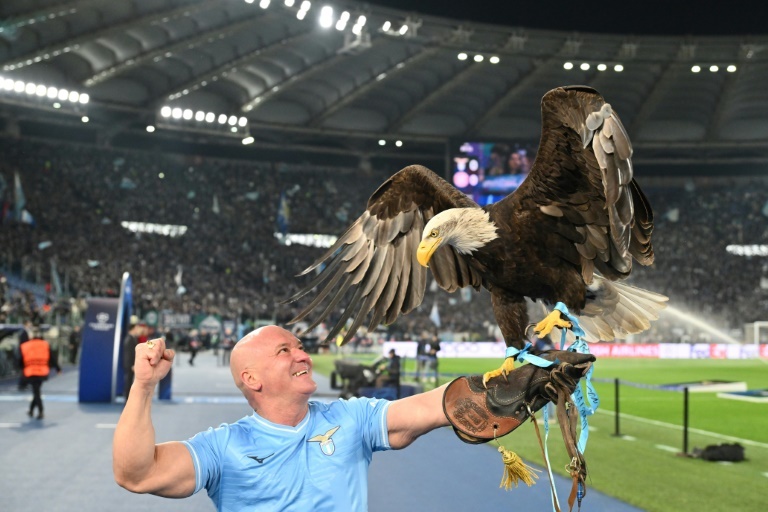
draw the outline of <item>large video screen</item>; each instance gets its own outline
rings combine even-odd
[[[454,156],[452,164],[452,179],[454,186],[469,196],[481,206],[491,204],[502,199],[519,187],[528,174],[535,158],[535,149],[517,144],[474,142],[466,142],[460,145],[458,154]]]

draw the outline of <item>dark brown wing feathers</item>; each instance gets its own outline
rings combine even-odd
[[[539,243],[556,252],[562,259],[577,265],[586,283],[591,283],[594,270],[611,280],[626,277],[631,271],[632,257],[645,266],[653,263],[653,252],[650,239],[653,226],[653,216],[647,200],[633,177],[631,143],[618,116],[597,92],[586,87],[556,88],[542,99],[542,137],[534,166],[527,179],[516,192],[495,205],[495,209],[537,209],[537,215],[524,216],[531,225],[519,228],[529,236],[527,243]],[[551,220],[556,220],[554,228],[547,233],[541,226],[552,225]],[[550,223],[541,221],[549,217]]]
[[[381,185],[369,199],[367,209],[327,251],[299,275],[305,275],[321,266],[327,265],[315,278],[285,302],[294,302],[315,291],[314,299],[298,313],[291,323],[302,320],[312,314],[317,315],[308,328],[314,328],[337,309],[347,294],[352,294],[338,320],[329,333],[328,339],[333,339],[351,322],[344,336],[344,342],[348,341],[370,316],[367,325],[373,330],[382,320],[391,324],[398,316],[409,312],[421,304],[425,291],[427,270],[416,262],[415,255],[426,222],[435,214],[448,208],[465,207],[478,207],[475,203],[431,171],[421,166],[409,166],[398,172]],[[476,272],[472,271],[464,257],[459,256],[451,247],[445,247],[430,265],[439,285],[451,291],[463,286],[480,286],[481,280]]]

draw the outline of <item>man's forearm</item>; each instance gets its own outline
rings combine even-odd
[[[394,449],[399,449],[407,446],[420,436],[436,428],[449,425],[448,420],[443,411],[442,400],[447,384],[430,391],[395,401],[390,406],[388,414],[388,425],[390,446]]]
[[[116,427],[113,444],[113,470],[116,482],[129,490],[136,490],[140,492],[139,487],[151,474],[155,460],[155,433],[151,418],[151,406],[154,387],[149,388],[135,384],[131,389],[130,395]]]

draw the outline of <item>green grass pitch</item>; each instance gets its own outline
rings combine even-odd
[[[697,360],[599,359],[593,373],[596,379],[612,381],[595,383],[601,402],[598,412],[589,419],[590,435],[585,455],[589,471],[587,495],[582,508],[589,511],[589,489],[595,489],[623,500],[644,510],[657,512],[722,511],[756,512],[766,510],[768,497],[768,403],[754,403],[718,398],[716,393],[689,393],[689,450],[712,444],[739,442],[745,447],[746,461],[732,464],[708,462],[679,456],[683,446],[683,393],[639,388],[623,385],[619,386],[620,436],[615,436],[615,380],[652,385],[715,380],[746,382],[749,389],[768,389],[768,362],[761,360]],[[535,466],[544,466],[533,425],[526,423],[500,441]],[[499,365],[502,359],[441,359],[439,365],[442,384],[454,375],[482,373]],[[552,424],[548,446],[553,472],[565,475],[564,466],[568,463],[559,428]],[[316,371],[328,376],[332,370],[334,355],[313,356]],[[488,468],[488,478],[501,480],[502,465],[499,459],[499,467]],[[563,506],[570,489],[557,489]],[[415,362],[409,359],[404,367],[406,373],[415,371]],[[547,485],[546,474],[542,471],[538,485]]]

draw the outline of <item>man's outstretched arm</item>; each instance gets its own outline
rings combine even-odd
[[[394,449],[400,449],[409,445],[418,437],[436,428],[449,425],[448,421],[443,410],[443,397],[447,383],[433,390],[391,402],[387,415],[387,422],[390,446]]]
[[[138,493],[148,493],[167,497],[180,498],[189,496],[193,493],[195,485],[195,474],[192,459],[186,447],[181,442],[174,442],[155,444],[155,433],[151,418],[151,406],[153,393],[156,385],[169,371],[173,363],[174,351],[165,349],[163,339],[154,339],[152,347],[142,344],[136,345],[135,378],[128,400],[117,424],[113,441],[113,471],[116,482],[127,490]]]

